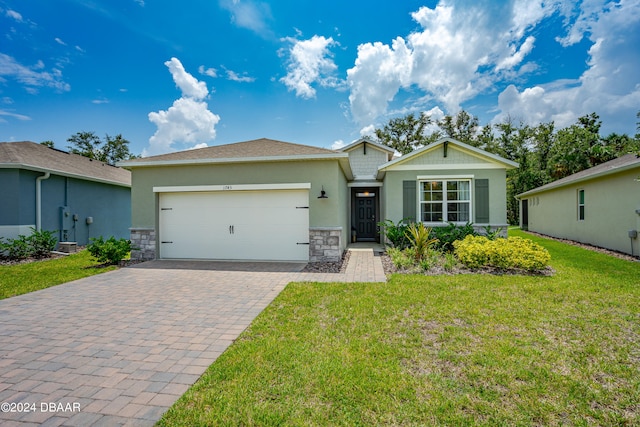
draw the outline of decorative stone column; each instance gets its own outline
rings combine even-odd
[[[130,239],[132,248],[131,254],[131,258],[135,260],[152,260],[156,258],[156,231],[152,228],[130,228],[131,237]]]
[[[310,244],[309,249],[309,260],[312,262],[338,262],[342,257],[342,227],[314,227],[309,229],[309,240]]]

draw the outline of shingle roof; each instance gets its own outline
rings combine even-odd
[[[563,186],[597,177],[630,169],[637,167],[640,168],[640,157],[635,154],[627,154],[620,157],[560,179],[520,194],[515,197],[520,197]]]
[[[59,175],[110,183],[127,186],[131,186],[131,175],[130,171],[82,156],[47,147],[43,145],[31,142],[0,142],[0,167],[18,167],[31,170],[46,171]]]
[[[319,155],[326,154],[336,154],[337,152],[332,150],[316,147],[274,140],[265,138],[260,139],[183,151],[153,156],[132,160],[131,163],[146,163],[188,160],[227,159],[254,158],[261,158],[289,156]],[[127,166],[127,162],[122,162],[122,166]]]

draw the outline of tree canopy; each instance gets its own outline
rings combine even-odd
[[[113,137],[106,135],[104,141],[99,138],[94,132],[78,132],[66,140],[72,144],[68,147],[72,153],[78,154],[93,159],[104,162],[111,165],[115,165],[118,161],[132,159],[137,157],[130,152],[129,147],[129,142],[120,134]]]

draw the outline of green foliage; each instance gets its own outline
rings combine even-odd
[[[129,152],[129,141],[125,139],[120,133],[115,137],[110,137],[107,133],[104,142],[93,132],[78,132],[66,140],[73,145],[68,146],[73,154],[77,154],[112,165],[119,161],[135,158],[137,157]]]
[[[488,225],[484,227],[485,235],[489,240],[496,240],[496,239],[501,237],[502,229],[503,228],[498,228],[494,230],[492,229],[490,225]]]
[[[394,224],[392,220],[386,220],[377,224],[381,228],[381,232],[394,247],[399,248],[405,248],[409,245],[409,241],[406,234],[408,227],[407,223],[408,221],[407,219],[403,219]]]
[[[461,263],[470,268],[476,268],[488,266],[504,269],[522,269],[530,271],[536,271],[544,269],[548,264],[550,260],[549,252],[544,248],[531,240],[518,237],[510,237],[506,239],[489,240],[486,236],[469,236],[462,240],[454,243],[455,254]]]
[[[15,239],[8,239],[5,244],[0,237],[0,254],[4,254],[11,259],[24,259],[30,257],[34,257],[39,258],[48,257],[50,252],[55,248],[57,240],[54,236],[54,232],[45,230],[37,231],[31,226],[32,234],[28,236],[20,235]]]
[[[45,230],[37,231],[32,227],[32,233],[28,239],[31,249],[31,256],[39,258],[48,256],[50,252],[54,250],[57,240],[54,232]]]
[[[471,222],[469,222],[464,225],[457,225],[454,223],[450,223],[446,226],[442,227],[433,227],[431,230],[431,237],[438,240],[435,244],[435,248],[447,252],[452,252],[454,249],[453,244],[455,241],[464,239],[467,235],[478,235]]]
[[[433,246],[438,240],[438,239],[430,237],[431,229],[424,226],[424,224],[420,222],[421,223],[412,223],[408,226],[406,234],[410,244],[410,247],[415,251],[414,255],[416,262],[420,263],[422,261],[427,258]]]
[[[375,129],[375,138],[381,143],[395,149],[402,154],[406,154],[411,152],[421,146],[427,145],[440,137],[439,133],[433,134],[429,136],[425,135],[425,127],[433,122],[429,115],[422,113],[417,118],[412,112],[404,117],[391,119],[382,129]]]
[[[132,248],[130,241],[123,238],[119,239],[119,240],[112,236],[105,241],[103,237],[99,236],[98,238],[91,238],[91,243],[86,247],[90,254],[100,262],[115,265],[128,256]]]

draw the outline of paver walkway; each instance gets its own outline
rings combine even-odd
[[[200,376],[290,281],[385,281],[382,263],[371,249],[353,249],[345,274],[301,273],[302,264],[177,262],[156,261],[99,275],[0,301],[0,426],[59,426],[113,425],[151,426]]]

